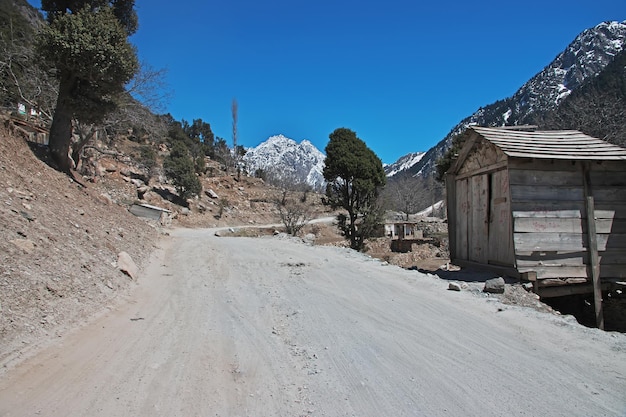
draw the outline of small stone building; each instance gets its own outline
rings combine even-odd
[[[475,126],[467,129],[464,144],[446,177],[448,217],[451,261],[462,266],[476,266],[496,270],[503,274],[534,281],[535,291],[543,297],[595,292],[610,285],[621,285],[626,279],[626,150],[577,131],[536,131],[531,128],[488,128]]]

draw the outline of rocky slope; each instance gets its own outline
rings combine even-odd
[[[15,349],[53,336],[97,311],[128,288],[132,279],[118,269],[118,255],[122,252],[128,253],[139,268],[153,250],[159,234],[155,228],[131,214],[123,207],[113,203],[111,196],[92,184],[81,185],[69,177],[54,170],[36,156],[23,139],[14,136],[0,127],[0,347],[0,360],[8,360]]]
[[[384,170],[387,177],[392,177],[397,174],[403,172],[408,171],[424,157],[425,152],[416,152],[414,153],[410,153],[400,158],[395,162],[384,166]]]

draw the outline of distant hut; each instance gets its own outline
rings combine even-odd
[[[626,279],[626,150],[577,131],[541,131],[505,128],[470,127],[465,133],[465,142],[446,177],[451,261],[462,266],[477,266],[498,270],[504,274],[534,281],[535,291],[543,297],[595,292],[598,301],[602,288]]]

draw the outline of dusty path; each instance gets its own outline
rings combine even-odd
[[[344,249],[308,246],[277,238],[219,238],[205,230],[177,230],[166,240],[160,256],[143,275],[131,298],[90,324],[74,332],[2,376],[0,383],[0,416],[520,416],[626,416],[626,336],[585,329],[570,320],[525,309],[503,306],[468,293],[447,292],[447,283],[434,278],[388,266]]]

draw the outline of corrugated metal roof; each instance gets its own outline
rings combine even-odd
[[[556,159],[597,160],[626,160],[626,149],[587,135],[575,130],[549,131],[528,131],[500,128],[493,128],[473,126],[471,129],[500,148],[507,156],[514,157]]]

